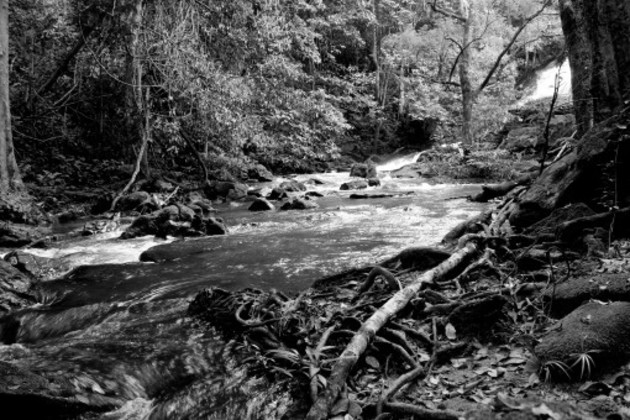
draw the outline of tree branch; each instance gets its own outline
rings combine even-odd
[[[512,37],[505,48],[501,52],[484,80],[477,90],[477,95],[487,86],[497,70],[503,58],[509,51],[512,47],[521,33],[526,27],[530,23],[536,18],[543,13],[546,8],[551,4],[551,0],[545,0],[543,6],[535,13],[525,20],[519,28]]]
[[[447,17],[449,17],[457,20],[461,22],[465,23],[467,19],[466,18],[451,11],[443,9],[436,5],[437,1],[438,0],[434,0],[430,5],[432,10],[437,13],[439,13]]]

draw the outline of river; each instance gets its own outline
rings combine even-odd
[[[354,191],[339,191],[339,185],[349,179],[348,173],[338,173],[295,176],[300,182],[315,178],[323,183],[308,188],[324,196],[316,199],[318,209],[301,211],[248,212],[249,202],[223,204],[217,208],[231,230],[227,236],[164,242],[148,237],[125,241],[117,239],[118,232],[60,244],[52,249],[30,251],[38,255],[62,259],[75,268],[62,278],[46,282],[45,288],[50,304],[19,315],[20,328],[15,343],[0,345],[0,359],[49,378],[53,383],[70,384],[80,399],[93,404],[102,403],[104,412],[92,418],[118,419],[167,418],[224,418],[265,417],[265,402],[252,397],[262,385],[247,379],[233,356],[235,349],[227,348],[219,338],[185,315],[190,298],[205,287],[216,286],[232,290],[246,287],[275,288],[292,295],[308,287],[318,278],[352,267],[373,263],[395,254],[406,247],[435,245],[453,226],[483,209],[482,205],[451,198],[476,193],[478,185],[433,185],[421,180],[392,179],[387,172],[381,172],[381,186],[360,191],[366,194],[388,194],[394,197],[358,199],[349,198]],[[140,254],[156,244],[175,254],[174,260],[157,263],[138,262]],[[260,186],[265,191],[284,179]],[[406,161],[402,160],[380,169],[390,169]]]

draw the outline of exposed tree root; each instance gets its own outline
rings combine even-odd
[[[307,416],[309,420],[326,419],[344,384],[352,368],[367,348],[370,342],[376,334],[390,319],[398,314],[422,288],[444,278],[458,268],[479,251],[480,247],[478,241],[471,241],[466,246],[455,253],[443,263],[419,276],[416,280],[394,295],[365,322],[342,353],[332,370],[326,389],[311,408]]]
[[[371,288],[374,283],[375,279],[379,276],[383,277],[387,284],[390,290],[400,290],[402,287],[400,283],[394,276],[391,272],[384,268],[380,266],[375,266],[370,272],[364,283],[360,287],[354,300],[356,300]]]
[[[327,341],[333,331],[334,331],[335,327],[333,326],[327,329],[322,335],[318,344],[314,352],[310,356],[309,377],[310,375],[310,391],[311,401],[314,402],[317,400],[318,394],[318,375],[320,368],[320,358]]]
[[[462,413],[449,410],[430,410],[416,405],[404,403],[386,403],[385,408],[390,411],[397,414],[402,414],[416,416],[424,420],[457,420],[462,417]]]
[[[534,176],[530,174],[526,174],[513,181],[507,181],[502,183],[486,185],[482,185],[482,192],[470,198],[471,201],[478,202],[486,202],[492,199],[504,196],[518,186],[527,184],[531,182]]]

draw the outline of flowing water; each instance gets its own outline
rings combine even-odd
[[[120,408],[103,413],[100,418],[115,419],[165,418],[218,418],[273,417],[272,413],[261,411],[270,390],[262,383],[247,377],[233,357],[237,349],[227,348],[220,339],[185,316],[188,303],[195,293],[206,287],[217,286],[232,290],[246,287],[275,288],[290,294],[303,290],[318,278],[348,268],[373,263],[395,254],[406,247],[435,245],[447,231],[466,218],[482,210],[481,205],[450,197],[473,194],[479,187],[470,185],[432,185],[419,180],[396,180],[381,174],[382,186],[359,192],[363,194],[381,194],[389,197],[356,199],[350,198],[351,192],[339,190],[340,184],[348,180],[348,173],[297,176],[301,182],[314,178],[324,183],[308,187],[324,196],[316,200],[319,207],[313,210],[252,213],[246,210],[250,203],[232,203],[219,206],[218,210],[230,228],[230,235],[165,243],[148,237],[123,242],[112,235],[61,244],[55,249],[33,252],[45,256],[65,259],[68,264],[80,266],[61,279],[45,282],[45,293],[54,304],[25,312],[18,317],[21,325],[14,344],[0,345],[0,359],[61,382],[72,384],[76,393],[91,403],[103,400]],[[169,260],[158,263],[138,263],[139,254],[155,244]],[[415,160],[415,154],[403,158],[380,168],[391,168]],[[282,180],[262,186],[263,192]]]
[[[520,100],[517,105],[519,107],[524,105],[528,102],[552,97],[554,93],[556,82],[558,83],[558,94],[559,98],[570,99],[572,92],[571,69],[567,58],[561,63],[554,61],[542,69],[537,72],[532,91],[530,94]]]

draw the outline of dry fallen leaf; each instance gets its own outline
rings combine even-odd
[[[455,327],[450,323],[448,323],[445,328],[445,334],[448,339],[452,341],[456,340],[457,339],[457,335]]]

